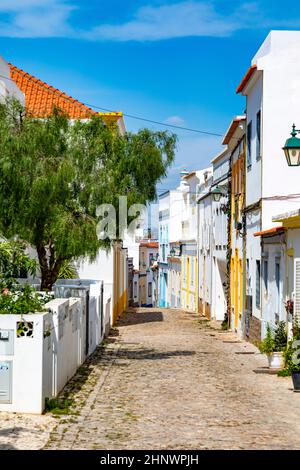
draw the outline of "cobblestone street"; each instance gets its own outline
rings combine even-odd
[[[300,395],[292,392],[291,378],[279,378],[266,372],[266,359],[258,353],[255,347],[239,340],[231,333],[210,329],[195,315],[181,311],[141,309],[137,312],[126,313],[104,349],[100,349],[69,385],[67,390],[74,390],[79,382],[75,396],[78,414],[61,417],[45,448],[50,449],[253,449],[300,449]]]

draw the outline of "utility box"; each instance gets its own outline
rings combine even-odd
[[[8,403],[6,404],[12,403],[12,361],[0,361],[0,403]]]
[[[0,355],[13,355],[14,353],[14,330],[8,329],[0,329]]]

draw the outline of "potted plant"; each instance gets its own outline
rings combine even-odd
[[[284,354],[285,360],[285,367],[286,369],[292,377],[294,390],[296,392],[300,392],[300,329],[296,321],[293,327],[293,339],[289,341]]]
[[[286,327],[285,322],[280,322],[276,329],[273,333],[269,324],[267,326],[267,330],[266,335],[262,342],[260,343],[259,348],[260,352],[267,355],[269,367],[271,369],[279,369],[283,368],[284,364],[284,355],[283,353],[286,348],[287,344],[287,338]]]
[[[287,314],[288,321],[292,322],[294,310],[294,301],[292,299],[288,299],[285,303],[285,307]]]

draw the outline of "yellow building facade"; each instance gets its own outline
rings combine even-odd
[[[112,299],[113,303],[112,308],[112,323],[114,326],[121,314],[125,312],[127,305],[127,249],[124,249],[121,242],[116,242],[113,247],[113,286]]]
[[[245,117],[241,116],[234,119],[231,124],[223,143],[227,144],[232,149],[231,160],[231,199],[230,236],[230,251],[231,255],[230,264],[230,278],[229,309],[230,315],[229,322],[231,329],[238,332],[242,332],[242,325],[244,305],[244,248],[245,250],[244,229],[245,184]]]
[[[181,306],[183,309],[198,313],[198,263],[197,253],[196,242],[185,242],[182,247],[181,264]]]

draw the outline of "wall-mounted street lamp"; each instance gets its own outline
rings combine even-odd
[[[219,202],[222,196],[223,195],[221,190],[219,186],[216,186],[212,191],[213,199],[215,202]]]
[[[175,251],[174,246],[170,251],[171,258],[172,257],[174,257],[176,252]]]
[[[152,265],[157,262],[158,262],[159,257],[159,253],[155,254],[157,255],[151,257],[150,262]]]
[[[212,189],[211,193],[215,202],[220,202],[222,196],[227,196],[227,191],[224,189],[217,185]]]
[[[297,130],[295,124],[292,127],[291,138],[287,139],[287,140],[284,147],[283,148],[288,165],[288,166],[292,167],[296,166],[300,166],[300,140],[297,136],[300,132],[300,130]]]

